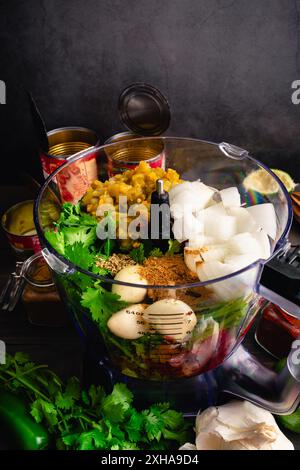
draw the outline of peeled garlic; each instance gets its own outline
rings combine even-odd
[[[141,288],[128,286],[123,285],[113,284],[112,288],[112,292],[119,295],[123,301],[131,303],[138,303],[143,301],[147,293],[147,289],[142,287]],[[147,280],[143,278],[140,274],[139,270],[139,266],[135,265],[131,265],[125,267],[119,271],[116,275],[114,279],[120,281],[136,284],[144,285],[148,284]]]
[[[158,301],[149,306],[144,313],[144,319],[148,322],[150,332],[157,332],[165,336],[168,336],[176,341],[180,342],[191,333],[197,322],[197,318],[194,312],[187,304],[180,300],[171,298],[167,298]]]
[[[247,401],[234,401],[218,407],[210,407],[198,415],[196,419],[196,446],[197,450],[293,450],[294,446],[281,431],[271,413]]]
[[[111,332],[115,335],[124,339],[132,340],[137,339],[145,334],[147,329],[147,325],[144,320],[144,316],[145,304],[137,304],[128,307],[117,312],[113,314],[107,322],[107,326]]]

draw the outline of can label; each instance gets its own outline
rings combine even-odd
[[[28,251],[32,251],[35,253],[37,253],[41,251],[41,247],[39,239],[37,234],[29,235],[17,235],[6,232],[7,237],[12,247],[16,252],[21,253],[28,250]]]
[[[77,203],[85,193],[93,180],[97,179],[97,173],[96,154],[92,153],[85,158],[81,159],[76,162],[72,163],[56,175],[54,182],[56,183],[60,193],[61,198],[63,202]],[[40,154],[44,177],[46,178],[59,167],[64,164],[67,160],[47,155],[48,154]]]
[[[154,158],[153,157],[149,159],[141,160],[134,162],[121,161],[113,158],[111,155],[108,159],[108,176],[111,177],[115,176],[117,174],[122,173],[127,170],[133,170],[139,165],[141,161],[145,161],[152,168],[161,168],[165,171],[165,156],[164,152],[162,152]]]

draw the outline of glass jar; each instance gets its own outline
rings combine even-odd
[[[300,319],[297,318],[281,308],[269,302],[263,308],[261,317],[256,330],[255,338],[258,344],[262,347],[269,353],[279,359],[287,357],[293,342],[297,338],[300,333]]]
[[[28,320],[33,324],[39,326],[59,327],[64,326],[68,323],[68,315],[61,302],[50,271],[41,253],[37,253],[29,258],[26,262],[24,276],[26,283],[22,296],[22,300],[27,312]]]

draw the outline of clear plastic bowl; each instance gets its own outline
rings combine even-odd
[[[249,206],[264,202],[272,202],[276,211],[277,227],[276,239],[272,243],[272,257],[285,246],[292,217],[292,210],[288,193],[278,178],[267,168],[243,150],[228,144],[219,144],[184,138],[162,137],[124,141],[83,152],[72,158],[49,177],[41,189],[35,204],[35,222],[45,257],[53,272],[55,280],[65,305],[70,309],[79,332],[95,353],[101,355],[101,359],[107,358],[117,370],[128,376],[153,380],[167,380],[194,376],[217,366],[222,363],[240,342],[252,321],[259,308],[259,297],[257,293],[262,269],[267,260],[258,260],[245,268],[233,274],[205,282],[196,282],[185,285],[159,285],[147,286],[153,292],[145,298],[144,303],[153,304],[153,298],[172,298],[181,299],[188,303],[198,319],[192,333],[183,340],[178,341],[174,335],[158,335],[147,334],[138,339],[132,340],[120,338],[111,333],[105,324],[101,327],[94,322],[89,311],[81,305],[82,291],[74,281],[74,274],[81,273],[87,279],[100,282],[103,287],[109,290],[114,283],[121,284],[140,289],[145,286],[117,281],[84,270],[69,261],[61,255],[49,244],[44,235],[44,231],[49,228],[58,215],[60,205],[63,201],[59,183],[62,176],[65,182],[67,174],[76,174],[77,163],[89,159],[91,155],[95,155],[99,176],[103,181],[111,171],[111,158],[115,153],[125,155],[127,151],[134,159],[135,151],[142,158],[141,148],[160,148],[165,166],[172,168],[180,174],[182,179],[193,180],[201,179],[207,185],[220,189],[235,186],[239,188],[244,206]],[[265,169],[278,183],[278,191],[268,196],[252,191],[246,191],[243,184],[245,177],[259,168]],[[81,193],[83,197],[89,183],[83,177]]]

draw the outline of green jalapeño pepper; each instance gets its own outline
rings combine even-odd
[[[44,428],[31,417],[25,404],[19,397],[7,392],[0,391],[0,446],[2,450],[10,449],[33,450],[40,450],[46,448],[48,444],[48,435]]]

